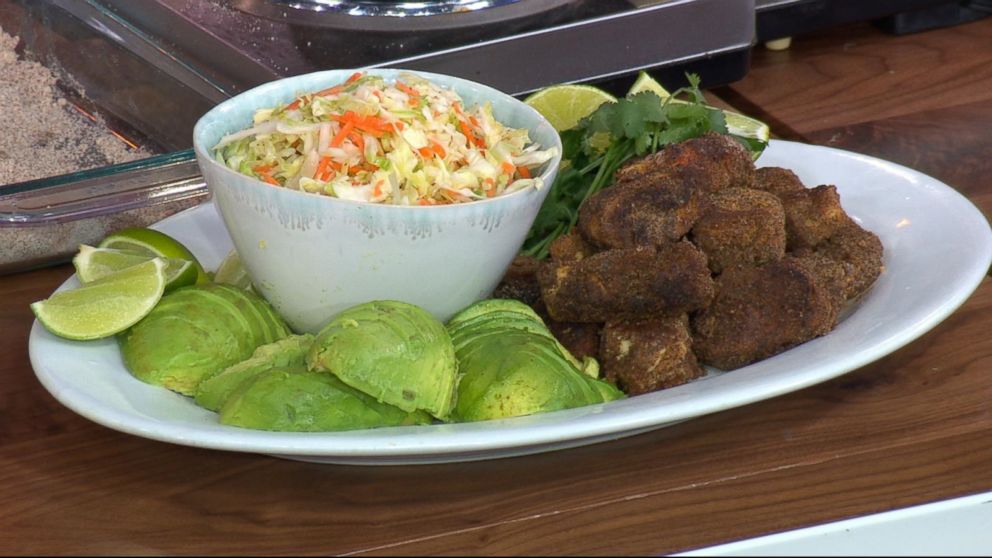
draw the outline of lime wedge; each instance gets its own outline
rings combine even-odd
[[[232,249],[225,257],[214,274],[213,282],[227,284],[245,289],[252,290],[252,286],[251,279],[242,263],[239,255],[236,250]]]
[[[729,132],[736,135],[748,138],[754,138],[766,143],[770,140],[770,128],[765,123],[750,117],[729,111],[724,111],[726,123]]]
[[[79,251],[72,261],[81,284],[87,284],[106,277],[138,264],[145,262],[153,258],[145,253],[141,253],[129,250],[121,250],[110,248],[97,248],[81,244]],[[193,262],[185,259],[171,258],[166,258],[166,292],[179,287],[195,284],[198,274]]]
[[[33,303],[30,307],[41,324],[55,335],[76,340],[90,340],[108,337],[125,330],[139,321],[153,309],[164,294],[166,261],[160,258],[153,258],[75,289],[56,293],[47,299]]]
[[[181,259],[191,261],[197,274],[196,283],[201,284],[209,282],[210,278],[197,259],[184,245],[174,238],[154,229],[137,227],[121,230],[106,237],[99,243],[98,247],[127,251],[145,255],[149,257],[156,257]]]
[[[536,110],[549,121],[556,130],[561,131],[575,127],[581,119],[590,114],[603,103],[617,101],[614,96],[596,87],[585,85],[568,84],[549,86],[538,91],[527,97],[524,102]]]
[[[634,83],[626,94],[627,98],[643,91],[651,91],[655,93],[664,100],[671,95],[664,87],[645,71],[640,71]]]

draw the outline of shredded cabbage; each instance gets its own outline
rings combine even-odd
[[[556,155],[555,148],[543,149],[530,141],[527,130],[506,127],[494,118],[490,104],[465,108],[459,96],[413,73],[403,73],[392,84],[379,76],[357,72],[343,83],[318,92],[304,94],[284,106],[256,110],[251,128],[224,136],[214,148],[216,160],[230,168],[277,186],[356,201],[405,205],[434,205],[464,202],[501,196],[530,187],[543,188],[538,169]]]

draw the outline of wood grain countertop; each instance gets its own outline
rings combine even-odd
[[[45,297],[71,274],[66,265],[0,278],[0,554],[399,554],[639,555],[671,553],[825,522],[992,490],[992,288],[987,278],[965,304],[927,334],[893,354],[839,378],[800,391],[621,440],[531,456],[463,464],[391,467],[321,465],[155,442],[104,428],[73,413],[54,400],[33,375],[27,352],[31,302]],[[954,186],[989,216],[992,210],[992,18],[959,27],[894,37],[860,24],[797,38],[786,52],[757,48],[747,78],[713,92],[728,103],[769,122],[779,137],[852,150],[907,165]]]

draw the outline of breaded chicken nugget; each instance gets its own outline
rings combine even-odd
[[[805,186],[798,177],[792,170],[780,167],[764,167],[756,169],[753,188],[771,193],[779,196],[793,192],[804,190]]]
[[[683,314],[678,316],[634,321],[621,321],[607,322],[603,329],[601,337],[600,360],[606,379],[631,396],[684,384],[705,374],[704,369],[699,365],[691,347],[692,343],[687,316]]]
[[[660,151],[627,164],[615,174],[615,183],[631,180],[641,181],[648,176],[660,173],[671,174],[706,192],[713,192],[732,187],[752,187],[754,180],[755,168],[750,154],[744,146],[729,136],[710,132],[701,136],[675,144],[669,145]]]
[[[831,236],[841,228],[852,221],[841,205],[839,195],[834,185],[821,185],[813,188],[780,195],[786,218],[787,250],[794,250],[808,248],[813,248]]]
[[[511,299],[518,300],[532,307],[542,307],[540,287],[537,281],[537,272],[542,263],[541,261],[529,256],[517,256],[513,261],[492,294],[492,298]]]
[[[703,193],[690,187],[683,181],[665,174],[656,174],[641,180],[629,180],[600,191],[587,199],[580,209],[578,227],[582,235],[592,243],[603,248],[624,248],[640,246],[658,246],[679,240],[688,232],[703,211]]]
[[[586,241],[581,235],[578,230],[574,229],[567,234],[560,236],[551,242],[549,246],[549,251],[551,259],[555,261],[577,261],[596,253],[596,248]]]
[[[706,254],[710,269],[717,274],[727,268],[739,265],[759,265],[780,259],[785,253],[786,243],[785,215],[782,204],[774,194],[758,190],[742,188],[728,188],[710,196],[709,208],[695,224],[691,233],[692,242]]]
[[[545,319],[546,324],[554,336],[577,358],[581,360],[586,357],[599,358],[601,323],[595,323],[559,322],[552,319]]]
[[[862,227],[851,219],[823,242],[816,246],[815,253],[832,259],[850,267],[844,294],[847,300],[856,299],[866,292],[877,279],[883,270],[883,246],[878,236]]]
[[[648,247],[605,250],[576,262],[550,262],[541,267],[537,274],[543,301],[550,316],[556,320],[566,322],[603,322],[620,319],[639,319],[692,311],[707,306],[713,295],[713,283],[704,254],[687,241],[681,241],[657,249]]]
[[[701,362],[725,370],[731,370],[771,356],[830,331],[837,323],[838,309],[828,287],[821,284],[813,273],[793,257],[787,256],[782,259],[759,267],[747,266],[727,269],[716,280],[716,295],[711,305],[695,315],[692,321],[694,351]]]

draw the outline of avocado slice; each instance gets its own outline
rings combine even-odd
[[[459,421],[475,421],[526,415],[583,406],[623,398],[624,394],[609,383],[598,380],[598,363],[593,359],[576,360],[554,337],[537,315],[528,307],[515,301],[488,300],[477,303],[456,315],[447,326],[452,339],[462,376],[458,388],[457,403],[451,419]]]
[[[379,400],[409,412],[422,410],[442,420],[446,420],[453,407],[458,379],[457,364],[451,340],[444,326],[430,313],[414,305],[397,301],[374,301],[352,307],[335,316],[317,335],[307,359],[310,369],[331,372],[346,384]]]
[[[214,284],[205,284],[181,288],[165,295],[147,316],[117,337],[125,365],[134,376],[145,382],[162,386],[185,395],[194,395],[201,380],[213,375],[227,367],[248,358],[268,336],[288,334],[288,326],[272,323],[270,335],[241,307],[241,302],[234,303],[225,288]],[[261,300],[258,296],[248,293],[249,297]]]
[[[220,409],[220,423],[246,428],[277,431],[299,431],[306,432],[337,431],[392,426],[427,424],[432,420],[425,412],[407,412],[393,406],[379,402],[374,398],[350,387],[332,374],[308,370],[303,366],[293,366],[272,368],[245,382],[230,396]]]
[[[499,332],[508,329],[520,329],[545,336],[554,341],[560,353],[579,370],[593,378],[599,378],[599,363],[588,357],[580,361],[563,345],[557,340],[537,313],[529,306],[519,301],[510,299],[486,299],[473,304],[460,312],[450,319],[446,326],[452,338],[456,351],[464,339],[480,335],[487,331]]]
[[[195,402],[202,407],[217,412],[229,396],[243,383],[271,369],[290,366],[304,366],[307,353],[315,337],[309,334],[290,336],[258,347],[249,358],[228,367],[204,379],[199,383],[195,395]]]

